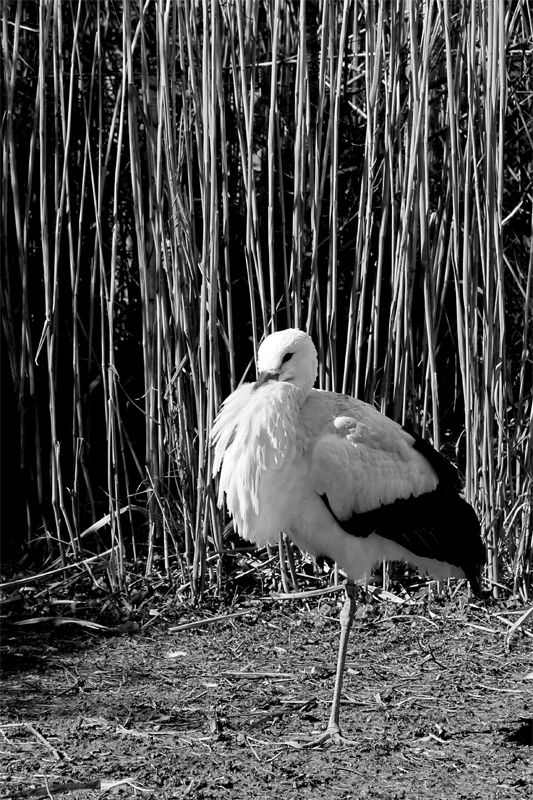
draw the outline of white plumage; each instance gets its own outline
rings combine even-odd
[[[213,427],[214,473],[219,473],[219,505],[225,500],[239,534],[261,545],[276,543],[282,530],[304,551],[315,556],[329,556],[345,570],[349,583],[368,576],[374,564],[383,560],[407,560],[437,578],[466,577],[475,585],[484,556],[476,514],[457,494],[457,480],[454,469],[424,441],[413,435],[369,405],[345,395],[312,389],[317,373],[317,354],[311,338],[303,332],[292,328],[266,337],[258,352],[258,382],[241,386],[226,399]],[[349,590],[341,640],[334,705],[326,738],[339,738],[338,709],[348,633],[353,617],[353,592]]]

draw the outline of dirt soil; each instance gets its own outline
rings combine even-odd
[[[49,796],[57,791],[70,798],[122,797],[165,798],[323,800],[327,798],[394,800],[488,800],[533,798],[533,648],[532,617],[513,635],[506,653],[505,635],[524,610],[487,601],[468,606],[464,598],[407,605],[373,601],[359,603],[349,646],[341,716],[343,731],[354,743],[302,750],[286,743],[322,729],[328,718],[337,655],[341,594],[305,603],[254,600],[235,608],[192,608],[164,614],[143,630],[111,636],[70,625],[5,626],[2,639],[2,702],[0,722],[0,798]],[[240,611],[246,614],[178,632],[169,632],[175,624]]]

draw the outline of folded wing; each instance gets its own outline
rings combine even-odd
[[[368,537],[372,532],[398,543],[416,556],[442,561],[459,567],[474,584],[480,565],[485,561],[485,552],[480,539],[480,526],[473,509],[459,495],[459,480],[455,469],[426,442],[368,405],[347,396],[315,391],[311,393],[302,411],[303,422],[312,431],[308,456],[310,463],[310,476],[314,489],[343,530],[356,537]]]

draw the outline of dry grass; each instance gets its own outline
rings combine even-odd
[[[531,590],[533,429],[532,297],[533,293],[532,215],[533,23],[527,4],[462,4],[445,0],[384,4],[344,2],[100,2],[88,3],[8,3],[3,6],[2,245],[3,390],[11,428],[5,433],[18,523],[13,539],[44,540],[49,560],[59,555],[59,564],[112,548],[107,577],[114,588],[123,587],[125,554],[146,555],[148,571],[161,553],[168,576],[177,555],[194,594],[220,584],[224,531],[211,480],[208,433],[219,403],[243,376],[254,378],[252,359],[262,335],[278,327],[301,326],[313,334],[320,351],[320,386],[354,393],[403,422],[409,421],[457,463],[487,532],[489,581],[509,585],[525,600]]]

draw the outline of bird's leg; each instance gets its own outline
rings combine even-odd
[[[348,581],[346,585],[346,598],[340,613],[340,619],[341,630],[335,682],[334,691],[329,721],[327,731],[333,734],[340,734],[340,727],[339,723],[341,696],[349,636],[353,622],[355,610],[355,599],[354,584]]]
[[[347,650],[350,632],[353,622],[355,610],[355,588],[353,582],[348,581],[346,585],[346,598],[340,613],[341,630],[337,663],[334,691],[329,721],[326,731],[313,740],[305,742],[298,742],[292,741],[287,743],[297,747],[311,747],[319,745],[331,740],[337,743],[356,744],[352,740],[346,739],[341,735],[339,723],[341,696]]]

